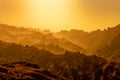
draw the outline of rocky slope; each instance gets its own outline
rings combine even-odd
[[[23,70],[26,69],[26,66],[28,65],[30,68],[31,64],[27,64],[28,63],[37,64],[36,66],[35,64],[34,66],[35,68],[39,68],[37,65],[41,66],[40,67],[41,69],[49,71],[52,75],[53,74],[57,75],[62,76],[69,80],[101,80],[99,79],[106,80],[119,80],[120,78],[120,64],[116,62],[110,62],[105,59],[102,58],[94,55],[88,56],[85,55],[78,52],[73,52],[67,51],[63,54],[56,55],[44,50],[38,50],[40,49],[33,47],[35,46],[24,46],[26,47],[19,45],[15,45],[17,44],[2,42],[1,40],[0,45],[0,58],[1,64],[9,63],[13,63],[14,64],[11,64],[3,65],[3,67],[8,66],[12,67],[12,65],[15,64],[16,67],[12,68],[15,69],[12,71],[14,72],[14,70],[17,70],[22,68]],[[32,76],[32,78],[38,77],[37,78],[39,77],[35,75],[35,77]],[[28,68],[24,71],[27,72]],[[7,73],[8,76],[11,74]],[[15,63],[15,62],[19,62],[19,63]],[[28,62],[26,63],[22,63],[24,62]],[[3,72],[2,75],[4,76]],[[13,75],[14,76],[16,74],[13,74]],[[31,72],[31,67],[30,70]],[[40,79],[43,80],[45,79]],[[18,68],[17,66],[18,64]],[[31,66],[33,67],[33,65]],[[11,70],[10,68],[9,70]],[[24,76],[26,76],[25,74]],[[28,77],[30,77],[29,75]],[[19,65],[20,64],[20,67]],[[8,71],[8,68],[7,69]],[[17,68],[19,69],[16,69]]]
[[[16,63],[1,64],[0,67],[0,80],[67,80],[69,79],[65,79],[64,77],[62,77],[55,75],[51,74],[49,71],[40,69],[40,67],[38,65],[24,62],[14,62]]]

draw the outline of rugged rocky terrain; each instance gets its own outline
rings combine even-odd
[[[0,58],[1,64],[5,64],[0,66],[3,71],[4,72],[4,66],[5,68],[5,72],[10,71],[12,70],[13,72],[14,73],[15,71],[20,69],[20,71],[25,69],[22,74],[27,73],[27,71],[29,71],[33,73],[32,77],[31,74],[28,73],[28,75],[22,75],[23,77],[21,78],[26,78],[26,77],[35,79],[40,78],[38,76],[41,76],[40,73],[32,71],[36,69],[40,70],[38,68],[42,69],[47,71],[51,73],[52,74],[58,75],[69,80],[101,80],[99,79],[106,80],[119,80],[120,78],[120,63],[116,62],[107,61],[107,60],[97,56],[93,55],[87,56],[79,52],[73,52],[67,51],[63,54],[56,55],[48,51],[44,50],[40,50],[37,48],[33,46],[23,46],[11,43],[9,43],[1,41],[0,44]],[[1,73],[1,78],[3,78],[7,75],[9,79],[9,75],[16,76],[14,75],[21,75],[21,71],[20,73],[13,74],[11,73],[5,73]],[[43,75],[45,78],[45,80],[47,80],[46,77],[47,78],[51,77],[47,75],[45,76]],[[34,74],[38,74],[39,75],[37,76]],[[18,76],[14,78],[19,78]],[[31,63],[33,64],[28,64]],[[43,80],[44,80],[44,79],[40,79]],[[59,78],[57,79],[59,80]],[[37,65],[34,65],[35,64]],[[31,68],[28,68],[29,67]]]
[[[33,80],[120,80],[120,62],[119,64],[120,56],[120,25],[115,26],[117,27],[111,28],[106,29],[108,30],[100,31],[100,30],[89,33],[83,31],[77,30],[65,31],[55,34],[54,35],[49,32],[45,33],[47,34],[42,34],[45,32],[42,32],[30,29],[23,28],[19,28],[2,24],[0,26],[0,75],[0,79],[5,80],[20,80],[18,79],[25,80],[23,79],[28,80],[28,79]],[[86,55],[86,51],[88,52],[95,51],[91,53],[95,54],[93,55]],[[57,38],[53,36],[57,35],[62,38]],[[80,47],[78,46],[83,46],[86,50]]]
[[[50,73],[49,71],[40,69],[40,67],[38,65],[24,62],[14,62],[16,63],[1,64],[0,67],[0,80],[69,80],[63,77],[58,76]]]

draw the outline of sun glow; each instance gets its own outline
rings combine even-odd
[[[32,13],[36,14],[37,15],[42,15],[43,17],[47,17],[49,20],[49,17],[53,17],[53,18],[58,16],[59,15],[63,16],[62,13],[66,10],[66,6],[69,6],[67,4],[67,0],[30,0],[30,5],[31,7],[30,8]]]
[[[58,31],[62,29],[68,29],[69,26],[69,29],[74,28],[72,27],[76,28],[76,24],[78,25],[80,22],[80,20],[78,20],[78,17],[82,16],[79,14],[81,14],[78,8],[80,7],[78,6],[80,6],[78,2],[77,2],[78,0],[75,1],[71,0],[30,0],[29,2],[31,9],[30,7],[31,11],[31,15],[32,19],[33,20],[35,21],[30,21],[36,23],[36,25],[39,25],[40,23],[42,24],[41,28],[45,29],[49,29],[53,31]]]
[[[80,29],[88,31],[90,31],[98,29],[103,29],[109,26],[113,26],[117,24],[119,24],[120,18],[119,13],[120,15],[120,9],[119,11],[120,5],[120,1],[118,0],[95,0],[97,1],[89,0],[0,0],[0,23],[3,23],[11,25],[20,26],[30,27],[44,29],[49,29],[52,31],[68,30],[73,29]]]
[[[68,0],[29,0],[30,4],[34,5],[31,7],[36,7],[34,8],[39,7],[41,7],[39,6],[46,8],[52,9],[59,8],[63,7],[67,4]]]
[[[39,23],[41,23],[45,26],[42,27],[49,29],[51,29],[52,27],[53,31],[58,30],[62,27],[67,26],[68,26],[70,22],[69,21],[73,22],[71,21],[74,19],[70,16],[73,16],[73,12],[71,12],[71,7],[72,9],[71,4],[71,0],[30,0],[30,4],[31,8],[30,7],[31,11],[31,15],[34,21],[31,21],[39,25]]]

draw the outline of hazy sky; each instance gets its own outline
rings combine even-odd
[[[0,23],[3,23],[13,25],[21,26],[38,28],[43,29],[49,29],[52,31],[58,31],[62,29],[62,30],[79,29],[89,31],[97,29],[103,29],[107,27],[116,25],[120,23],[120,0],[0,0]]]

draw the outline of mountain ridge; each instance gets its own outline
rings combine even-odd
[[[89,33],[81,30],[75,30],[67,31],[63,31],[56,33],[54,33],[54,36],[57,37],[61,38],[65,38],[70,41],[77,45],[81,46],[82,47],[87,50],[92,51],[93,51],[100,48],[104,45],[110,44],[110,43],[114,37],[116,37],[119,33],[120,35],[120,23],[119,25],[115,25],[117,26],[111,28],[109,27],[106,29],[102,31],[100,30],[93,31]]]
[[[42,32],[38,31],[30,30],[26,28],[18,28],[14,26],[4,25],[6,24],[1,24],[0,27],[0,32],[1,36],[0,34],[1,39],[0,40],[2,40],[8,42],[17,43],[15,44],[30,45],[30,46],[33,45],[37,47],[37,48],[44,49],[51,51],[53,53],[57,53],[55,52],[60,51],[56,54],[61,54],[68,50],[69,51],[79,51],[83,52],[86,51],[82,48],[74,44],[73,43],[62,38],[60,39],[53,36],[52,33],[44,34]],[[52,45],[53,49],[53,50],[48,47],[51,46],[52,43],[53,47]],[[58,48],[58,49],[56,48],[57,46]]]

